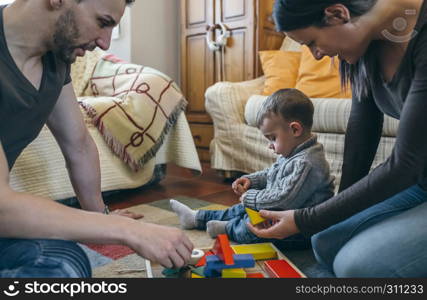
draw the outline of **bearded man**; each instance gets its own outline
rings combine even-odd
[[[181,267],[189,260],[193,245],[180,230],[134,221],[140,216],[124,211],[117,211],[110,214],[102,198],[100,186],[100,168],[97,148],[86,128],[73,89],[70,76],[70,64],[79,56],[98,47],[104,50],[109,48],[113,27],[119,23],[125,9],[133,0],[16,0],[10,6],[0,6],[0,248],[0,277],[87,277],[91,275],[90,265],[85,254],[73,241],[97,243],[127,244],[143,257],[159,262],[166,267]],[[58,142],[66,161],[71,181],[81,206],[85,210],[77,210],[37,196],[19,193],[12,190],[8,182],[9,171],[24,148],[35,139],[46,123]]]

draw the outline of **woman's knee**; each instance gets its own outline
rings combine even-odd
[[[327,230],[314,235],[311,239],[311,242],[315,258],[316,258],[317,262],[327,267],[332,270],[332,266],[336,253],[335,251],[332,251],[331,246],[334,245],[334,241],[331,239],[330,235]]]
[[[427,240],[424,228],[427,228],[427,202],[402,213],[389,218],[359,233],[346,243],[338,253],[336,257],[333,265],[335,273],[338,277],[423,277],[427,275],[425,267],[427,263]]]
[[[361,244],[356,240],[351,240],[339,251],[333,263],[333,269],[336,276],[342,278],[352,278],[375,277],[398,277],[398,276],[392,266],[391,262],[381,257],[381,249],[374,250],[372,247],[365,247],[366,245]]]

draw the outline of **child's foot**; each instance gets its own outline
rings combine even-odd
[[[170,201],[170,205],[172,209],[178,216],[180,220],[181,227],[184,229],[192,229],[196,228],[196,215],[197,211],[192,209],[185,205],[175,200],[171,199]]]
[[[207,232],[211,238],[216,238],[218,235],[227,233],[226,232],[226,226],[228,222],[229,221],[221,221],[214,220],[207,222],[206,226],[207,228]]]

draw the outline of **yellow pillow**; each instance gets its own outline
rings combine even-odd
[[[266,79],[263,94],[266,95],[270,95],[280,89],[287,88],[294,88],[296,84],[301,55],[301,52],[274,50],[270,50],[268,51],[261,51],[259,52],[261,63]]]
[[[349,89],[344,92],[342,91],[339,73],[339,59],[335,57],[332,64],[332,58],[328,57],[325,57],[319,61],[314,58],[308,47],[302,47],[301,59],[297,81],[295,88],[300,90],[306,94],[309,98],[351,98],[351,91]]]

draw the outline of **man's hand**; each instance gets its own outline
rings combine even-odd
[[[282,211],[270,211],[260,210],[260,215],[267,220],[266,221],[256,226],[249,223],[247,225],[251,232],[253,232],[257,237],[264,238],[283,239],[298,233],[299,231],[295,223],[294,216],[294,210]]]
[[[180,268],[188,264],[190,260],[192,251],[194,247],[193,245],[186,235],[180,230],[175,228],[169,227],[146,223],[137,222],[136,226],[129,236],[129,241],[125,242],[140,255],[152,261],[157,262],[166,268]]]
[[[119,209],[112,211],[110,214],[122,216],[137,220],[142,218],[145,216],[142,214],[136,213],[123,209]]]
[[[241,177],[233,182],[232,187],[233,191],[238,195],[241,196],[249,189],[251,185],[251,181],[247,178],[245,177]]]

